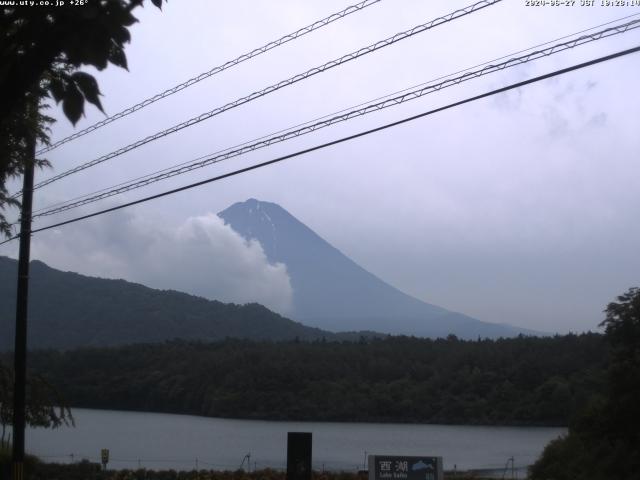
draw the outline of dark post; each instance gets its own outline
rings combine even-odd
[[[286,480],[311,480],[312,458],[312,433],[306,432],[288,432],[287,451],[287,469]]]
[[[27,318],[30,248],[32,204],[34,176],[35,146],[35,138],[29,138],[29,157],[25,163],[21,212],[21,224],[19,250],[16,317],[14,361],[14,376],[13,433],[12,468],[12,480],[24,480],[25,426],[26,367],[27,327]]]

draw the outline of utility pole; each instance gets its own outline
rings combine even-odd
[[[27,139],[28,145],[28,156],[25,160],[21,213],[17,291],[14,361],[13,443],[12,458],[12,480],[24,480],[25,428],[26,372],[27,334],[27,323],[30,247],[35,155],[35,133],[30,132]]]

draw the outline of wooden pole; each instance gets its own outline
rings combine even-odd
[[[30,248],[32,207],[34,176],[35,148],[35,139],[31,134],[28,139],[28,157],[25,163],[21,212],[21,224],[19,250],[17,292],[15,339],[14,358],[13,438],[12,463],[12,480],[24,480],[25,433],[26,387],[27,324]]]

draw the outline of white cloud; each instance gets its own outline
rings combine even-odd
[[[252,302],[258,302],[279,313],[288,314],[292,304],[292,290],[285,265],[269,263],[259,243],[254,241],[247,242],[214,214],[191,217],[178,227],[172,227],[144,220],[127,213],[119,212],[101,218],[100,221],[90,221],[35,235],[32,244],[32,258],[39,259],[56,268],[109,278],[122,278],[157,288],[178,290],[211,299],[242,304]]]

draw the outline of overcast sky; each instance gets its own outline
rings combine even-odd
[[[448,111],[273,166],[136,207],[33,236],[33,256],[57,268],[108,277],[120,277],[162,288],[173,288],[227,301],[259,301],[286,314],[292,295],[285,265],[269,265],[258,244],[247,244],[210,214],[251,197],[278,203],[367,270],[414,297],[484,320],[561,333],[595,329],[607,303],[630,287],[640,285],[640,161],[640,96],[637,92],[640,54],[635,54]],[[524,0],[507,0],[303,81],[37,191],[36,208],[105,187],[212,152],[597,25],[640,12],[640,7],[580,7],[527,7]],[[132,28],[132,42],[127,49],[129,72],[113,67],[97,74],[106,111],[111,114],[351,4],[348,0],[300,1],[249,0],[229,2],[171,0],[160,12],[150,6],[135,11],[141,22]],[[372,43],[470,4],[462,1],[383,0],[377,4],[214,77],[47,154],[55,169],[37,173],[37,181],[95,158],[148,135]],[[540,74],[640,44],[640,29],[488,76],[379,112],[76,211],[36,221],[36,227],[161,191],[354,133]],[[54,141],[75,131],[55,106]],[[75,130],[105,118],[91,105]],[[16,256],[17,244],[0,246],[0,254]]]

